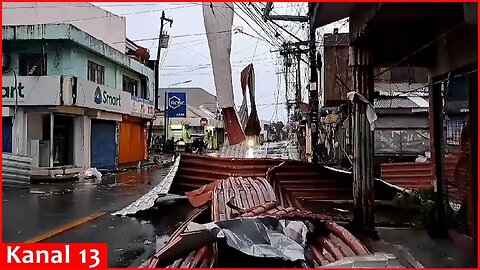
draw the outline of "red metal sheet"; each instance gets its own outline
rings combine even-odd
[[[298,219],[321,220],[325,220],[346,221],[349,219],[339,214],[337,215],[333,215],[317,214],[307,210],[302,210],[297,208],[291,207],[286,208],[282,206],[277,204],[277,202],[268,202],[263,204],[252,207],[253,208],[246,209],[244,214],[240,215],[242,217],[272,217],[280,219]]]
[[[232,219],[238,217],[263,217],[267,216],[282,219],[311,220],[323,221],[328,220],[315,238],[307,244],[309,263],[313,265],[321,266],[338,260],[346,256],[350,256],[370,254],[368,250],[352,235],[345,229],[330,220],[347,220],[341,216],[330,216],[322,214],[317,214],[292,207],[290,203],[285,207],[279,204],[276,198],[274,187],[264,178],[256,178],[230,177],[226,179],[215,181],[208,185],[188,193],[190,201],[196,204],[205,205],[211,201],[204,198],[211,194],[212,220],[216,221]],[[212,267],[215,260],[215,243],[199,249],[176,261],[168,267],[182,267],[186,268],[205,267]],[[181,233],[185,230],[187,222],[175,232],[168,244],[149,261],[147,268],[155,268],[162,254],[173,249],[175,244],[181,243],[182,238],[188,234]]]
[[[307,246],[311,265],[321,266],[347,256],[368,254],[369,253],[358,240],[345,229],[332,221],[344,221],[348,219],[340,215],[328,215],[306,211],[303,206],[304,200],[333,200],[352,199],[352,184],[351,175],[331,170],[321,166],[297,161],[286,161],[270,159],[257,159],[219,158],[186,154],[181,157],[180,165],[173,183],[172,189],[186,189],[189,200],[195,206],[206,206],[211,203],[212,215],[212,221],[228,220],[238,217],[272,217],[280,219],[286,219],[328,221],[321,230],[315,241],[310,241]],[[170,267],[211,267],[215,260],[215,244],[191,253],[184,258],[173,263]],[[173,235],[168,244],[169,247],[179,241],[182,237],[186,225]],[[148,267],[153,267],[157,265],[156,255]]]
[[[224,118],[224,126],[228,139],[228,141],[230,145],[234,145],[242,142],[245,141],[245,135],[242,129],[238,120],[237,115],[234,108],[224,108],[222,110]]]
[[[323,166],[299,161],[288,161],[275,159],[261,158],[256,159],[238,158],[223,158],[188,154],[184,154],[181,158],[180,165],[172,185],[172,191],[179,193],[187,192],[194,190],[218,180],[225,179],[232,176],[236,177],[251,178],[267,178],[268,182],[274,187],[275,193],[281,203],[287,205],[291,205],[301,208],[304,200],[351,200],[353,192],[351,175],[341,173],[324,168]]]
[[[430,162],[408,162],[404,163],[387,163],[381,164],[381,178],[387,182],[391,184],[399,186],[408,189],[417,189],[428,188],[433,187],[433,178],[432,167]]]
[[[218,185],[218,180],[207,185],[201,187],[195,190],[188,192],[186,192],[186,195],[192,205],[193,206],[197,208],[197,207],[201,207],[211,202],[213,189]]]

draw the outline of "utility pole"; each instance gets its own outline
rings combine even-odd
[[[297,63],[296,64],[297,68],[296,69],[296,90],[295,99],[296,101],[295,106],[295,110],[297,114],[297,119],[299,118],[300,114],[300,104],[302,100],[301,89],[301,75],[300,64],[301,54],[297,53],[296,56]]]
[[[289,83],[288,76],[290,63],[289,59],[288,54],[284,54],[283,57],[284,55],[285,74],[285,97],[287,109],[287,121],[289,124],[292,119],[291,114],[291,105],[289,97]]]
[[[290,111],[293,107],[293,121],[298,120],[300,104],[301,100],[301,77],[300,62],[303,60],[300,55],[308,53],[308,49],[300,49],[300,46],[308,44],[304,42],[297,42],[295,43],[284,43],[283,48],[279,51],[281,56],[284,56],[285,72],[286,94],[287,105],[288,115],[290,115]],[[289,96],[290,89],[288,80],[289,70],[288,68],[292,65],[290,55],[295,56],[296,60],[295,91],[295,99],[290,99]]]
[[[269,15],[273,8],[273,2],[267,2],[262,15],[264,21],[271,20],[272,22],[276,20],[299,22],[310,22],[310,33],[308,41],[303,41],[297,38],[296,38],[299,42],[286,44],[288,45],[296,47],[296,50],[292,50],[287,46],[281,51],[281,55],[287,54],[292,54],[296,55],[297,63],[297,85],[295,103],[296,103],[295,118],[300,116],[299,110],[301,99],[301,88],[299,72],[300,72],[300,61],[304,61],[301,57],[301,53],[309,53],[309,59],[310,73],[309,96],[310,112],[308,122],[311,132],[312,163],[318,163],[318,84],[318,77],[316,57],[316,43],[315,30],[313,26],[312,10],[313,6],[309,2],[309,11],[307,16],[275,15]],[[308,46],[308,49],[300,49],[300,46]],[[281,28],[277,23],[276,26]]]
[[[156,113],[159,109],[158,105],[159,105],[158,98],[159,100],[159,87],[160,89],[159,80],[159,65],[161,52],[161,48],[167,48],[168,44],[168,40],[165,42],[164,38],[167,38],[167,36],[163,34],[163,29],[165,22],[169,22],[171,27],[173,23],[173,20],[165,17],[165,13],[163,10],[162,13],[160,27],[160,31],[158,40],[158,44],[157,53],[154,71],[155,73],[154,91],[155,117]],[[148,137],[148,142],[149,148],[151,145],[152,136],[153,130],[153,120],[151,120],[150,125]],[[164,115],[165,119],[167,114],[166,110],[166,106],[164,109]],[[166,122],[164,122],[165,134],[167,129]],[[164,139],[167,139],[166,135]]]
[[[310,76],[309,97],[310,109],[311,107],[310,116],[310,122],[312,145],[312,163],[318,163],[318,138],[319,134],[318,123],[318,112],[319,108],[318,93],[319,80],[318,76],[316,56],[316,40],[315,29],[313,25],[314,18],[313,17],[313,7],[312,3],[309,3],[309,13],[310,23],[309,30],[310,34],[309,43]],[[319,63],[319,68],[321,68]]]

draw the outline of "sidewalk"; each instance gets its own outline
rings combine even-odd
[[[119,165],[118,169],[110,172],[115,172],[128,170],[135,169],[141,167],[161,166],[159,167],[169,166],[172,162],[173,164],[174,155],[172,154],[151,154],[148,160],[142,161],[138,163],[133,163],[129,164]]]
[[[378,227],[376,228],[379,238],[378,240],[362,240],[372,252],[385,252],[392,253],[401,260],[405,260],[412,264],[417,260],[424,268],[466,268],[475,267],[475,260],[456,247],[451,240],[445,239],[434,239],[429,236],[426,230],[411,228],[400,228]]]

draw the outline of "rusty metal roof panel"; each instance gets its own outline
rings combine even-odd
[[[391,184],[405,188],[411,190],[418,189],[429,188],[433,187],[433,177],[432,166],[430,162],[408,162],[404,163],[385,163],[381,164],[381,178],[385,181]]]
[[[193,204],[205,207],[211,202],[212,221],[222,221],[237,218],[272,217],[283,220],[293,219],[302,221],[315,220],[327,221],[318,229],[322,232],[307,242],[306,254],[308,263],[311,267],[323,266],[353,256],[365,256],[370,254],[363,244],[343,227],[330,220],[346,220],[341,216],[333,216],[314,213],[293,207],[291,203],[283,205],[279,201],[274,188],[266,178],[240,177],[230,177],[218,180],[186,194]],[[184,257],[177,260],[168,267],[212,267],[215,259],[215,244],[191,252]],[[179,231],[174,234],[166,247],[151,259],[148,268],[153,268],[157,266],[159,256],[174,245],[183,241],[182,237],[188,237],[189,233],[183,233]],[[291,164],[287,164],[284,169],[290,169]],[[306,173],[311,177],[315,173]],[[332,169],[327,171],[334,172]]]
[[[161,182],[155,187],[143,196],[128,206],[119,211],[112,214],[113,215],[122,215],[120,216],[129,215],[133,215],[140,211],[143,211],[149,209],[154,206],[155,202],[159,197],[168,193],[178,169],[180,161],[180,157],[177,157],[169,172]]]
[[[279,219],[294,219],[317,220],[325,220],[344,221],[348,221],[349,219],[341,215],[335,215],[317,214],[307,210],[302,210],[297,208],[291,207],[284,207],[279,205],[275,202],[268,202],[263,204],[255,206],[244,211],[246,212],[240,215],[242,217],[273,217]]]
[[[324,166],[298,161],[265,158],[251,159],[210,157],[197,155],[185,154],[182,157],[178,171],[171,190],[179,193],[188,192],[194,190],[218,180],[226,179],[230,177],[257,178],[267,178],[268,182],[272,184],[277,197],[282,204],[295,206],[301,208],[301,200],[351,200],[353,192],[352,189],[352,175],[348,173],[329,169]]]
[[[212,207],[213,221],[228,220],[237,217],[247,209],[249,209],[255,206],[277,201],[272,187],[265,178],[254,178],[231,177],[217,183],[217,187],[213,189],[212,198],[213,203]]]

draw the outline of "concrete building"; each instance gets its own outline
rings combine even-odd
[[[86,2],[63,2],[4,2],[2,5],[2,26],[17,25],[53,24],[62,23],[70,24],[87,33],[97,39],[101,40],[110,46],[124,53],[126,46],[126,18],[121,16],[116,15],[99,7]]]
[[[379,67],[375,69],[375,74],[380,74],[374,81],[374,89],[376,96],[373,102],[377,113],[376,129],[374,135],[375,168],[379,168],[381,162],[404,161],[414,161],[418,155],[423,155],[429,151],[428,126],[428,90],[426,86],[428,84],[427,69],[418,67],[407,67],[401,66],[388,69]],[[351,91],[353,80],[353,74],[349,64],[349,50],[350,40],[349,33],[339,33],[335,28],[333,33],[326,33],[324,37],[323,56],[325,64],[323,69],[323,87],[319,95],[323,97],[322,110],[327,111],[336,111],[338,106],[343,106],[339,114],[342,121],[341,128],[334,128],[333,135],[326,134],[327,140],[331,139],[330,145],[337,146],[322,148],[323,152],[329,150],[325,156],[327,160],[332,159],[336,162],[342,162],[346,166],[352,165],[345,155],[352,152],[352,113],[348,108],[347,92]],[[325,124],[325,117],[321,123],[325,126],[324,131],[329,132],[333,123]]]
[[[167,139],[172,137],[176,140],[181,138],[188,141],[195,137],[203,137],[205,142],[207,142],[209,149],[218,149],[224,142],[224,134],[223,123],[217,102],[216,96],[201,88],[196,87],[186,88],[177,87],[173,88],[159,88],[159,107],[161,112],[158,114],[154,122],[154,131],[156,136],[164,136],[164,115],[163,115],[165,104],[164,98],[167,92],[173,92],[186,93],[187,110],[186,117],[180,118],[172,118],[168,119],[168,132]]]
[[[125,54],[125,49],[119,50],[99,39],[71,24],[37,24],[35,25],[8,25],[2,26],[3,59],[2,90],[3,151],[10,151],[14,153],[33,157],[34,175],[47,177],[59,174],[66,175],[80,172],[90,167],[109,170],[128,163],[137,162],[146,158],[146,121],[154,117],[153,96],[154,73],[152,69]]]
[[[401,3],[318,3],[310,5],[312,27],[317,28],[349,16],[349,46],[352,72],[354,80],[353,89],[372,102],[374,98],[374,79],[380,75],[374,73],[374,68],[388,67],[383,72],[392,67],[417,67],[426,68],[428,72],[429,116],[429,136],[430,142],[432,183],[437,193],[435,197],[435,217],[432,223],[432,232],[450,237],[460,250],[473,255],[477,255],[477,215],[478,209],[476,192],[478,184],[472,161],[477,154],[477,140],[472,140],[472,128],[476,129],[478,81],[478,18],[477,5],[473,3],[418,3],[405,5]],[[357,124],[353,133],[356,142],[353,146],[354,203],[354,221],[358,227],[370,227],[374,226],[373,197],[374,191],[372,167],[373,153],[373,133],[365,120],[366,103],[355,102]],[[448,169],[451,158],[456,158],[452,163],[456,173]],[[461,205],[462,212],[459,207],[451,207],[455,204]],[[476,265],[477,261],[472,261],[472,266]]]

